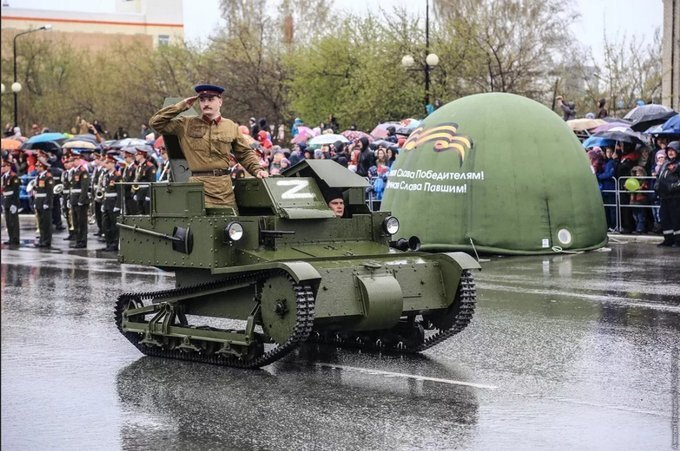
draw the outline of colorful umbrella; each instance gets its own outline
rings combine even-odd
[[[30,137],[26,142],[27,144],[42,143],[40,142],[53,141],[58,142],[61,140],[67,139],[66,138],[63,133],[57,133],[52,132],[48,133],[44,133]]]
[[[18,140],[11,138],[2,138],[1,143],[1,148],[4,150],[14,150],[19,148],[22,144],[22,142]]]
[[[346,130],[341,133],[341,135],[345,137],[349,140],[354,141],[362,137],[363,137],[367,138],[371,143],[374,139],[372,136],[365,132],[357,130]]]
[[[370,133],[370,135],[377,139],[384,139],[388,135],[387,128],[391,126],[395,127],[395,130],[402,125],[400,122],[386,122],[377,125]]]

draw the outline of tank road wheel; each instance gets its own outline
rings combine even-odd
[[[282,275],[278,275],[265,280],[262,286],[261,295],[261,308],[262,326],[265,333],[273,340],[279,344],[286,342],[294,333],[297,320],[297,294],[290,279]]]

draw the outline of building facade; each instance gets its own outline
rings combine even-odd
[[[184,38],[184,28],[182,0],[115,0],[115,10],[111,13],[99,13],[71,11],[44,10],[13,8],[11,2],[3,2],[1,24],[3,41],[10,39],[17,33],[49,24],[52,26],[51,39],[64,39],[76,47],[89,49],[93,51],[103,50],[115,42],[134,42],[154,47],[167,44],[182,42]]]
[[[662,103],[667,106],[672,108],[677,111],[680,111],[680,0],[664,0],[663,46],[662,51]]]

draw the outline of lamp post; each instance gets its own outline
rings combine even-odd
[[[32,29],[16,34],[13,39],[13,83],[11,86],[11,90],[13,91],[14,101],[14,127],[18,126],[18,98],[17,94],[21,91],[22,87],[20,83],[17,80],[17,65],[16,60],[17,56],[16,47],[16,41],[18,37],[27,34],[43,30],[49,30],[53,27],[49,23],[43,26],[35,29]]]
[[[424,98],[426,109],[430,103],[430,73],[439,63],[439,57],[434,53],[429,53],[429,0],[426,0],[426,11],[425,34],[425,58],[423,67],[424,75],[425,93]],[[402,66],[408,69],[416,63],[412,55],[404,55],[401,61]]]

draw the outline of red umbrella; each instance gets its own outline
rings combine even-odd
[[[349,130],[349,129],[342,132],[341,131],[341,135],[345,137],[351,141],[354,141],[362,137],[364,137],[368,139],[369,143],[373,141],[374,139],[372,136],[362,131],[356,130]]]
[[[377,139],[383,139],[388,136],[387,128],[391,126],[395,127],[395,130],[401,126],[401,122],[387,122],[385,123],[379,124],[371,131],[370,135]]]

